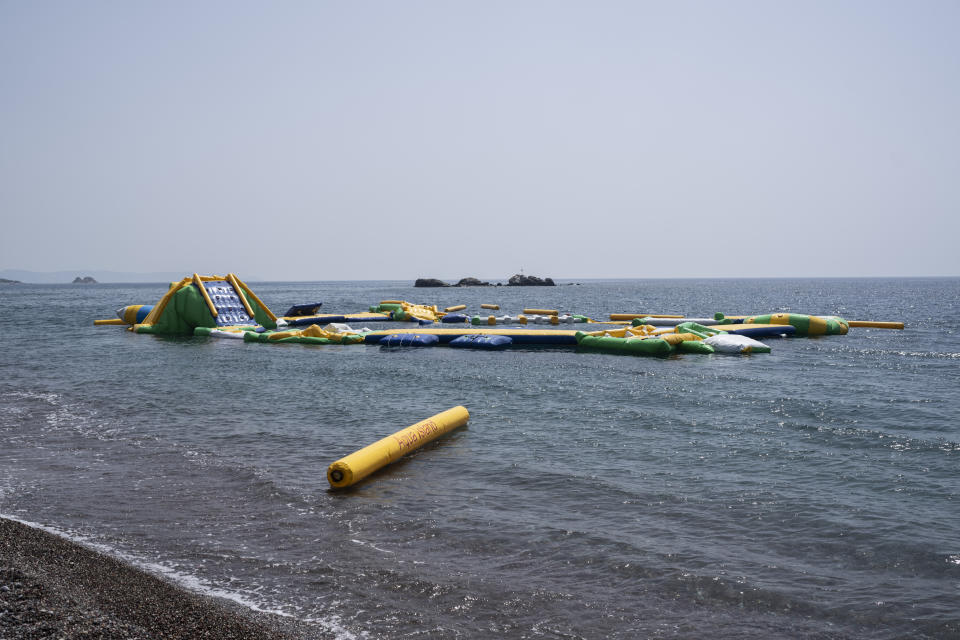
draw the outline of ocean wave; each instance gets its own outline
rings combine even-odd
[[[14,419],[22,420],[24,416],[36,412],[40,421],[40,429],[56,431],[64,429],[72,430],[80,435],[106,441],[115,440],[123,436],[123,431],[116,421],[102,418],[98,412],[86,402],[70,400],[62,394],[48,391],[18,390],[0,394],[0,402],[4,399],[15,399],[13,403],[3,401],[3,412]]]
[[[867,356],[897,356],[907,358],[932,359],[944,359],[949,360],[960,359],[960,352],[940,351],[924,351],[901,349],[864,348],[846,345],[838,345],[830,344],[830,346],[818,344],[813,349],[822,353],[853,354]]]

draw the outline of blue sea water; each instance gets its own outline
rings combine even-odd
[[[846,336],[768,340],[773,353],[740,357],[688,355],[657,359],[540,348],[489,352],[349,346],[265,345],[207,338],[146,336],[91,324],[122,305],[156,302],[165,285],[8,285],[0,290],[0,514],[49,527],[200,590],[307,621],[318,637],[357,638],[960,638],[960,333],[960,279],[590,280],[553,288],[413,289],[408,282],[260,283],[253,288],[274,311],[320,299],[329,312],[359,311],[386,298],[438,305],[499,303],[505,313],[542,306],[602,318],[613,312],[682,313],[692,315],[787,312],[840,315],[849,319],[903,321],[907,330],[852,329]],[[329,463],[404,426],[461,403],[472,413],[469,426],[429,445],[348,491],[330,492],[324,474]]]

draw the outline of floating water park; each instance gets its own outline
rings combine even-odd
[[[499,303],[487,302],[479,304],[474,315],[464,303],[445,307],[384,299],[363,311],[320,313],[321,301],[293,304],[279,317],[235,274],[202,276],[196,273],[170,284],[167,293],[153,305],[133,304],[118,308],[115,318],[94,321],[96,325],[118,325],[140,334],[193,336],[240,340],[246,343],[324,345],[336,348],[351,345],[375,345],[389,349],[410,349],[443,346],[458,349],[495,351],[547,347],[589,352],[665,358],[691,356],[770,354],[769,340],[844,335],[852,328],[904,329],[901,322],[850,321],[837,316],[776,313],[749,315],[679,315],[648,313],[611,313],[607,319],[594,319],[582,314],[528,306],[513,314],[502,313]],[[407,427],[328,465],[327,479],[332,489],[345,489],[431,441],[467,424],[469,413],[465,407],[457,406]]]
[[[195,273],[171,284],[166,294],[153,305],[133,304],[118,308],[115,318],[96,320],[95,325],[118,325],[140,334],[201,336],[267,344],[348,345],[375,345],[391,348],[418,348],[446,345],[455,349],[501,350],[512,348],[549,347],[639,356],[668,357],[680,354],[763,354],[772,351],[767,343],[773,339],[845,335],[852,328],[904,329],[902,322],[851,320],[832,315],[811,315],[791,313],[763,313],[752,315],[676,315],[649,313],[611,313],[608,319],[597,319],[557,309],[525,308],[514,314],[491,315],[488,311],[500,311],[499,304],[482,303],[473,316],[464,304],[442,308],[399,300],[383,300],[362,311],[339,313],[319,313],[322,302],[295,303],[281,317],[274,314],[250,288],[234,274],[202,276]]]

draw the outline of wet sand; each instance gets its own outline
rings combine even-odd
[[[278,616],[254,612],[229,601],[196,594],[117,560],[42,530],[0,517],[0,637],[7,639],[47,638],[80,639],[221,639],[250,640],[318,637],[314,629],[308,634],[294,621]]]

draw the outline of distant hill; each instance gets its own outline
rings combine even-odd
[[[103,271],[80,269],[69,271],[39,272],[11,269],[0,270],[0,278],[19,281],[23,283],[44,284],[71,284],[79,274],[91,277],[99,283],[166,283],[179,280],[190,274],[186,272],[129,272]]]

